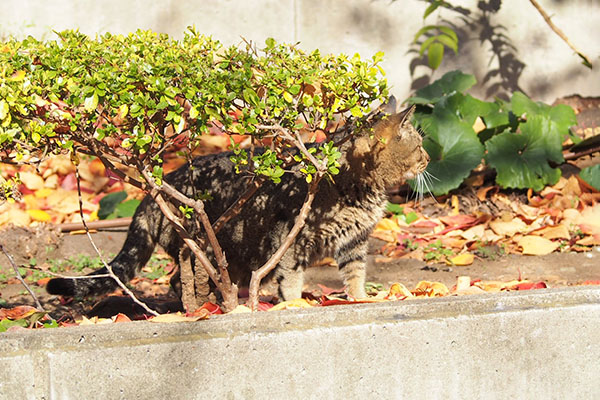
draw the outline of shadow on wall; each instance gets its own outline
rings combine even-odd
[[[493,17],[500,9],[502,0],[483,0],[478,2],[476,12],[460,7],[453,7],[449,9],[458,14],[456,20],[441,20],[443,24],[452,27],[459,37],[459,55],[447,51],[443,62],[449,65],[459,65],[458,57],[477,61],[476,53],[481,52],[483,48],[490,48],[490,53],[486,66],[482,66],[485,74],[479,85],[483,88],[486,96],[491,97],[496,96],[507,100],[514,91],[524,91],[519,85],[519,80],[526,64],[519,59],[516,47],[505,33],[507,29],[502,25],[493,23]],[[432,72],[427,63],[427,56],[419,56],[418,44],[408,52],[415,55],[410,64],[410,72],[412,79],[411,89],[415,90],[427,85],[432,81]],[[423,65],[429,72],[416,77],[416,70]],[[543,92],[550,88],[548,84],[540,82],[538,89]],[[431,4],[434,0],[425,0]]]

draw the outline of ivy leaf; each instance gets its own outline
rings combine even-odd
[[[592,166],[587,167],[580,171],[579,175],[584,181],[597,190],[600,191],[600,163]]]
[[[430,45],[428,49],[428,64],[430,68],[434,70],[438,68],[441,64],[443,58],[444,52],[444,44],[436,42]]]
[[[132,217],[140,203],[140,199],[131,199],[120,203],[117,205],[115,210],[117,218]]]
[[[434,104],[440,101],[445,96],[451,95],[456,92],[462,92],[473,86],[477,82],[474,76],[469,74],[465,74],[457,70],[448,72],[441,78],[416,92],[416,96],[408,99],[408,102],[412,104]]]
[[[100,209],[99,207],[98,215],[99,219],[109,219],[109,217],[115,210],[118,204],[122,202],[127,197],[127,193],[124,191],[117,192],[111,193],[103,197],[99,202]]]
[[[431,160],[426,170],[435,177],[430,186],[431,191],[436,195],[442,195],[459,186],[465,178],[469,176],[472,169],[481,163],[484,153],[484,149],[473,129],[471,124],[459,120],[457,116],[447,110],[441,109],[436,109],[433,114],[428,117],[425,125],[428,134],[423,142],[423,146],[430,156]]]
[[[461,120],[471,125],[473,125],[477,117],[483,117],[498,111],[499,107],[496,103],[485,102],[475,98],[468,94],[456,93],[448,98],[444,105],[444,106],[458,115]],[[506,123],[508,123],[508,116],[506,113]]]
[[[521,124],[521,134],[506,131],[493,137],[486,142],[487,155],[486,160],[497,172],[496,182],[503,187],[524,189],[528,187],[540,192],[546,184],[555,184],[561,176],[560,169],[549,166],[549,161],[560,163],[564,161],[561,150],[561,138],[550,131],[552,123],[548,118],[538,115],[530,118],[526,123]]]

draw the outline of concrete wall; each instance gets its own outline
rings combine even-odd
[[[401,98],[406,98],[414,87],[425,84],[429,79],[429,69],[409,51],[414,34],[423,26],[422,15],[427,2],[415,0],[167,0],[54,0],[1,0],[0,5],[0,34],[31,35],[38,37],[53,38],[52,30],[76,28],[89,35],[99,32],[126,33],[139,29],[150,29],[180,37],[187,26],[195,25],[199,31],[211,35],[228,44],[239,43],[241,36],[261,44],[269,36],[285,42],[300,42],[304,49],[320,48],[324,52],[360,53],[366,58],[378,51],[386,52],[385,68],[394,93]],[[580,49],[597,64],[594,72],[585,68],[567,45],[552,32],[528,1],[503,0],[500,9],[495,9],[492,1],[454,0],[450,3],[465,7],[455,12],[444,10],[429,17],[427,25],[447,19],[454,24],[460,35],[462,49],[457,57],[450,53],[441,70],[434,73],[434,78],[440,77],[444,71],[458,68],[475,75],[480,83],[474,93],[482,97],[508,93],[519,88],[536,99],[551,102],[558,97],[576,93],[586,96],[600,95],[600,26],[598,19],[600,4],[597,0],[540,0],[541,5],[553,16],[553,20]]]
[[[600,392],[600,287],[571,289],[521,292],[285,311],[281,312],[227,315],[193,323],[156,324],[144,322],[0,333],[0,399],[244,399],[555,399],[599,399]]]

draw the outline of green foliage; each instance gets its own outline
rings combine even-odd
[[[94,39],[75,31],[60,32],[55,41],[39,41],[31,37],[19,42],[12,39],[0,44],[0,143],[3,159],[9,158],[13,161],[28,160],[42,148],[47,154],[82,149],[99,156],[109,156],[123,164],[149,171],[156,183],[162,183],[162,152],[185,134],[188,151],[197,145],[199,137],[214,128],[228,134],[246,134],[258,145],[265,136],[278,137],[271,152],[250,156],[240,149],[232,159],[239,168],[267,176],[276,183],[284,172],[281,162],[290,146],[290,139],[283,132],[327,130],[329,124],[344,118],[347,126],[360,126],[366,122],[372,103],[387,99],[387,86],[380,64],[383,56],[380,52],[369,60],[362,60],[359,56],[323,55],[317,50],[306,53],[292,45],[280,44],[269,38],[262,49],[250,44],[225,48],[217,41],[201,35],[191,28],[180,42],[150,31],[140,31],[126,36],[107,33]],[[335,154],[326,143],[315,146],[315,160],[328,159],[328,173],[336,174]],[[311,161],[302,156],[299,163],[307,178],[311,180]]]
[[[412,223],[418,219],[418,215],[413,211],[406,213],[404,212],[404,208],[400,205],[388,202],[385,210],[395,215],[399,219],[408,224]]]
[[[99,219],[110,219],[128,217],[132,217],[140,202],[138,199],[132,199],[125,201],[127,194],[125,191],[121,191],[108,194],[101,199],[99,203],[100,209],[99,207],[98,215]]]
[[[592,166],[587,167],[580,171],[579,176],[587,183],[591,186],[600,191],[600,163]]]
[[[408,101],[419,106],[415,115],[415,121],[426,133],[423,143],[431,158],[427,171],[437,178],[431,182],[431,190],[436,195],[442,195],[458,187],[474,168],[481,164],[483,158],[497,172],[496,181],[501,187],[540,190],[546,185],[555,183],[560,178],[560,170],[551,164],[564,162],[561,143],[571,134],[569,128],[577,122],[573,110],[566,105],[551,106],[531,100],[521,92],[515,92],[510,102],[499,100],[492,102],[481,101],[463,92],[476,83],[475,78],[459,71],[453,71],[444,75],[441,79],[418,91]],[[476,133],[473,127],[478,117],[483,121],[484,129]]]
[[[417,32],[414,37],[413,44],[420,41],[419,56],[422,56],[427,53],[429,67],[434,71],[440,66],[444,56],[444,50],[446,46],[457,54],[458,52],[458,37],[455,31],[450,27],[442,25],[426,25]],[[422,15],[424,20],[432,13],[441,6],[447,8],[450,4],[442,0],[433,0]]]

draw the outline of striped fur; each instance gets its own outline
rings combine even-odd
[[[322,182],[306,224],[294,243],[286,253],[272,276],[279,284],[280,295],[285,299],[299,298],[301,294],[304,268],[326,257],[332,257],[336,260],[350,295],[355,298],[365,297],[365,281],[367,240],[376,223],[383,215],[386,203],[386,187],[414,178],[425,169],[429,158],[421,145],[421,137],[410,123],[411,109],[381,119],[374,127],[372,134],[358,135],[343,145],[340,173],[335,178],[335,183]],[[305,197],[307,186],[302,176],[295,174],[285,174],[280,185],[265,183],[244,207],[241,213],[230,221],[217,235],[228,259],[231,278],[240,285],[248,284],[250,277],[250,271],[260,267],[276,250],[292,226]],[[183,242],[162,215],[154,201],[147,195],[136,211],[125,242],[120,252],[110,263],[116,274],[127,283],[148,260],[156,245],[160,245],[177,261]],[[246,177],[236,173],[227,153],[198,157],[193,162],[193,169],[186,165],[164,178],[187,195],[208,192],[213,199],[205,201],[205,208],[212,222],[233,203],[247,184]],[[47,287],[49,293],[80,297],[112,291],[117,287],[112,279],[102,278],[73,280],[57,278],[50,281]],[[103,268],[89,275],[106,273]]]

